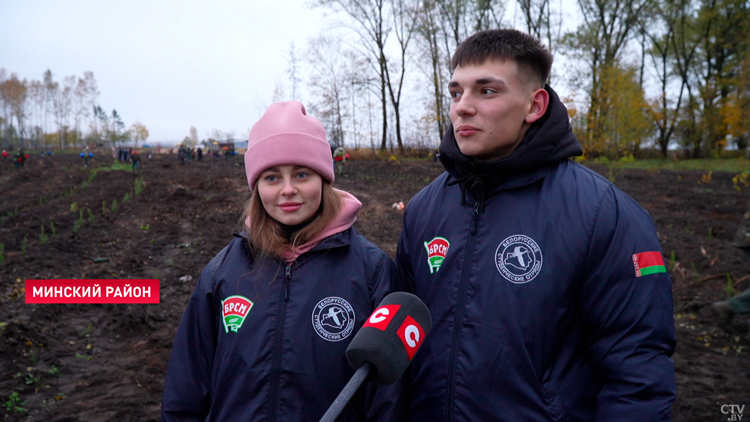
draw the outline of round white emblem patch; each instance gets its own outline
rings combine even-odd
[[[352,333],[355,323],[355,314],[353,309],[347,301],[338,297],[329,297],[320,301],[315,307],[312,313],[312,324],[314,329],[320,337],[328,341],[337,342],[345,339]]]
[[[542,251],[534,240],[524,235],[514,235],[505,239],[498,247],[496,251],[495,261],[498,270],[504,278],[515,284],[521,284],[526,283],[534,279],[540,273],[542,266]]]

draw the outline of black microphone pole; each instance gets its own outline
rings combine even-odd
[[[364,362],[356,371],[350,380],[320,420],[320,422],[334,422],[347,405],[349,401],[364,381],[369,374],[373,365],[369,362]]]

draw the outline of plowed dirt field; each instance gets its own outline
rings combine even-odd
[[[60,154],[49,157],[31,157],[24,168],[14,170],[8,160],[0,163],[0,393],[0,412],[7,421],[158,421],[161,397],[173,337],[192,288],[207,262],[229,242],[249,193],[240,160],[209,159],[180,166],[176,155],[156,155],[138,171],[96,169],[113,161],[98,153],[86,169],[74,154]],[[678,396],[673,421],[727,421],[720,407],[725,404],[750,404],[750,337],[721,332],[709,304],[750,287],[750,263],[731,243],[750,193],[734,189],[730,174],[713,172],[709,177],[697,172],[596,169],[643,205],[654,218],[673,281],[678,346],[674,357],[677,373]],[[401,226],[401,212],[391,208],[392,203],[407,200],[444,170],[438,163],[423,161],[353,161],[347,164],[347,176],[337,178],[335,186],[353,193],[364,203],[355,227],[393,257]],[[71,279],[161,279],[161,303],[150,305],[25,305],[23,291],[25,279]]]

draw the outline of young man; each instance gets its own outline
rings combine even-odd
[[[636,202],[599,175],[567,159],[583,152],[570,127],[566,108],[546,82],[553,59],[549,53],[535,38],[512,29],[482,31],[462,42],[451,61],[454,71],[450,86],[452,127],[443,139],[439,157],[447,171],[415,196],[407,206],[396,259],[407,286],[427,304],[434,318],[432,331],[412,363],[408,403],[411,421],[669,421],[675,393],[674,367],[671,357],[675,346],[671,286],[652,219]]]

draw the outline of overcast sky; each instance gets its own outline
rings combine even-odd
[[[98,104],[110,114],[115,108],[127,127],[137,121],[145,125],[150,133],[148,143],[169,144],[182,141],[189,133],[190,126],[196,126],[200,140],[207,138],[213,129],[233,133],[235,139],[242,139],[270,102],[277,83],[289,91],[286,56],[291,42],[300,50],[307,48],[308,39],[330,31],[337,18],[325,16],[324,10],[306,8],[304,0],[12,0],[0,0],[0,9],[3,18],[0,24],[0,67],[22,79],[42,81],[45,70],[50,69],[58,82],[70,74],[81,78],[86,71],[93,71],[100,93]],[[565,26],[570,27],[575,20],[570,18],[576,9],[573,0],[557,0],[563,10]],[[520,29],[516,2],[510,1],[505,20],[516,21],[515,26]],[[556,55],[555,70],[560,71],[562,56]],[[564,87],[557,83],[554,88],[564,94]]]
[[[149,142],[178,142],[188,135],[191,124],[197,128],[202,140],[210,130],[233,131],[236,138],[243,137],[271,100],[275,83],[286,80],[284,55],[292,40],[299,49],[305,47],[307,38],[319,34],[323,26],[322,11],[305,8],[303,0],[213,0],[209,1],[137,0],[118,1],[100,0],[0,0],[3,19],[0,25],[0,67],[22,79],[41,80],[43,72],[50,68],[57,82],[69,75],[83,76],[84,71],[94,71],[100,93],[98,103],[108,112],[115,108],[127,126],[138,120],[150,131]]]

